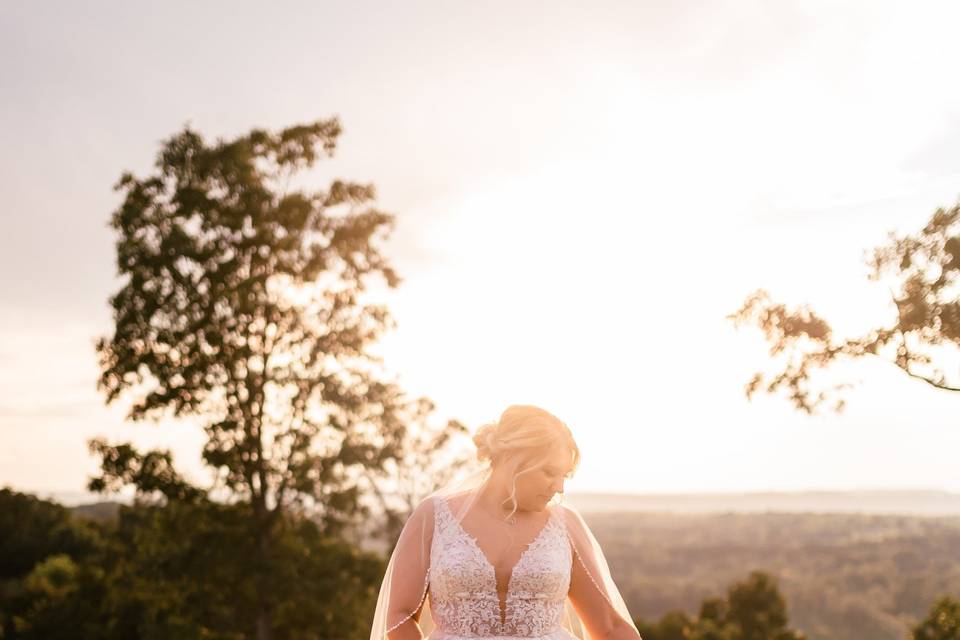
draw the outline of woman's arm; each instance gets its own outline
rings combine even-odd
[[[632,622],[623,618],[623,613],[615,608],[613,601],[619,602],[622,609],[627,610],[609,575],[609,569],[598,544],[579,515],[567,510],[565,520],[571,540],[573,554],[569,598],[591,640],[643,640]]]
[[[428,499],[416,508],[404,526],[393,554],[393,565],[390,572],[389,600],[387,606],[387,639],[392,640],[422,640],[423,636],[422,631],[418,623],[429,584],[429,554],[433,531],[433,504]]]
[[[636,629],[617,614],[608,602],[604,598],[599,588],[593,584],[590,577],[577,557],[574,557],[569,596],[575,609],[591,639],[616,640],[642,640]]]

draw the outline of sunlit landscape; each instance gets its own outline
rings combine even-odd
[[[426,495],[475,463],[470,435],[515,404],[544,406],[569,426],[583,456],[564,493],[594,528],[643,640],[957,640],[960,636],[960,412],[960,89],[955,82],[957,6],[860,3],[376,3],[92,4],[53,2],[7,4],[0,27],[5,212],[0,289],[0,638],[367,639],[386,561],[406,518]]]

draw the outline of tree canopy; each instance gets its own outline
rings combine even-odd
[[[868,260],[871,280],[886,283],[890,288],[891,312],[889,319],[877,318],[876,326],[858,336],[838,337],[828,322],[807,306],[789,307],[772,299],[766,291],[759,290],[748,296],[740,308],[728,317],[738,326],[754,326],[761,330],[769,346],[769,355],[778,361],[779,370],[773,373],[756,373],[746,386],[746,394],[784,392],[797,409],[812,414],[825,404],[838,411],[845,405],[842,392],[850,383],[822,384],[816,379],[816,373],[843,359],[880,358],[893,364],[909,376],[939,390],[960,392],[960,368],[957,357],[960,352],[960,207],[959,203],[948,209],[939,208],[919,232],[904,235],[890,234],[888,242],[874,249]]]

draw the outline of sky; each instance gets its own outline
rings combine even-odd
[[[79,491],[98,465],[85,446],[93,436],[171,449],[189,477],[202,478],[200,421],[131,424],[96,391],[95,338],[112,330],[108,297],[119,288],[109,217],[120,201],[112,188],[122,172],[149,173],[159,142],[189,123],[210,139],[339,116],[344,129],[336,156],[320,173],[376,184],[379,207],[397,216],[386,250],[404,283],[384,296],[398,325],[377,348],[408,393],[433,399],[439,419],[456,418],[474,429],[514,403],[541,405],[571,426],[583,459],[567,490],[653,493],[921,487],[959,492],[960,397],[934,390],[882,362],[862,362],[844,371],[858,383],[841,415],[801,416],[780,396],[746,400],[742,388],[754,371],[771,367],[758,332],[735,329],[726,318],[757,287],[790,304],[809,304],[846,336],[890,320],[888,288],[867,280],[863,255],[893,232],[910,233],[960,196],[960,86],[955,82],[960,8],[954,3],[733,1],[710,2],[276,2],[8,2],[0,5],[0,185],[4,194],[0,243],[0,485],[35,492]]]

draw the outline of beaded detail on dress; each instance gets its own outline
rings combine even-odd
[[[570,585],[571,549],[561,520],[553,511],[537,536],[523,551],[513,569],[507,587],[503,623],[497,586],[495,569],[486,558],[473,537],[463,529],[444,498],[434,497],[435,528],[430,551],[430,575],[429,588],[432,616],[437,628],[431,638],[515,637],[520,638],[569,637],[560,627],[564,606]]]

